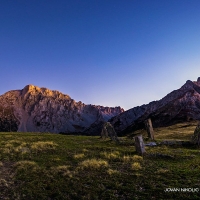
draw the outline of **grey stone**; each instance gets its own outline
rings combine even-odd
[[[135,144],[136,152],[141,155],[145,154],[146,150],[145,152],[145,146],[143,140],[142,135],[138,135],[140,136],[136,136],[134,137],[135,141]]]
[[[148,142],[150,143],[146,143],[145,146],[156,146],[158,145],[154,142]]]
[[[119,140],[115,131],[113,127],[109,122],[105,122],[103,125],[101,135],[102,139],[103,138],[111,137],[109,138],[114,141],[119,141]]]

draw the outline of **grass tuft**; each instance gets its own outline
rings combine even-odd
[[[108,169],[107,172],[109,175],[118,174],[119,174],[119,171],[111,169]]]
[[[128,156],[130,155],[124,155],[122,159],[124,162],[132,162],[130,161],[138,162],[142,162],[143,161],[143,157],[138,155]]]
[[[143,161],[143,157],[138,155],[134,155],[132,158],[133,161],[138,162],[142,162]]]
[[[116,159],[120,158],[120,152],[118,151],[114,151],[109,153],[107,152],[102,152],[101,155],[106,158],[109,159]]]
[[[71,178],[72,178],[72,173],[69,169],[69,166],[65,165],[61,165],[63,166],[52,167],[51,169],[54,174],[59,174],[63,176],[67,176]]]
[[[24,171],[35,170],[38,166],[36,162],[32,161],[28,161],[24,160],[25,161],[19,161],[15,163],[15,168],[16,166],[17,171]]]
[[[142,168],[140,164],[141,163],[135,162],[131,165],[132,170],[138,171],[136,170],[141,170]]]
[[[82,153],[80,154],[75,154],[74,157],[76,159],[80,159],[86,156]]]
[[[95,168],[95,169],[103,167],[108,167],[108,162],[104,160],[98,159],[100,160],[96,159],[89,159],[82,161],[79,165],[79,167],[83,169],[86,168]]]
[[[35,142],[30,146],[32,147],[30,147],[33,152],[41,152],[45,151],[54,150],[56,148],[57,144],[52,141],[37,141],[39,142]]]
[[[158,169],[156,173],[159,174],[164,174],[169,172],[169,170],[167,169],[160,168],[162,169]]]

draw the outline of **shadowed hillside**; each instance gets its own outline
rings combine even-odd
[[[128,134],[136,130],[144,128],[144,121],[150,117],[152,121],[153,127],[160,127],[169,126],[177,123],[190,121],[191,120],[200,120],[200,77],[198,80],[193,82],[189,80],[179,89],[173,91],[160,100],[151,102],[148,104],[136,107],[135,107],[120,114],[110,120],[113,125],[120,136],[121,135]]]

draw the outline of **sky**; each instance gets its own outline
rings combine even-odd
[[[173,90],[180,88],[188,80],[195,81],[200,75],[200,0],[194,0],[28,0],[0,0],[0,95],[10,90],[22,89],[29,84],[56,90],[68,95],[76,101],[81,101],[86,104],[91,104],[114,107],[121,106],[126,110],[162,98]]]

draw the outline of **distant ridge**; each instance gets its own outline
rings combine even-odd
[[[154,127],[159,127],[172,125],[181,122],[192,120],[200,120],[200,77],[195,81],[188,80],[181,88],[173,91],[160,100],[151,102],[145,105],[135,107],[126,111],[125,111],[120,107],[107,107],[92,105],[87,105],[81,102],[82,101],[77,102],[68,95],[63,94],[59,91],[42,88],[32,85],[27,85],[21,90],[12,90],[0,96],[0,131],[10,131],[33,132],[46,132],[70,134],[99,135],[103,123],[109,120],[112,124],[119,135],[123,135],[134,131],[138,129],[144,128],[144,120],[151,118]]]
[[[148,104],[132,108],[116,116],[110,120],[115,128],[119,135],[123,135],[134,131],[138,129],[144,128],[144,119],[151,118],[154,127],[159,127],[171,125],[175,124],[179,122],[183,122],[191,120],[200,120],[200,76],[196,81],[192,81],[188,80],[181,88],[173,91],[160,100],[151,102]]]
[[[77,134],[81,134],[94,135],[99,133],[100,125],[104,122],[117,115],[125,111],[120,107],[107,107],[91,105],[87,105],[81,102],[82,101],[77,102],[68,95],[62,94],[61,92],[45,88],[41,88],[30,84],[26,86],[21,90],[13,90],[6,93],[0,96],[0,131],[8,131],[31,132],[50,132],[54,133]]]

